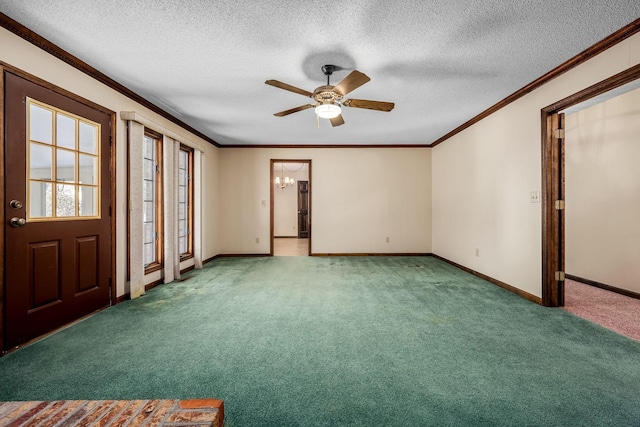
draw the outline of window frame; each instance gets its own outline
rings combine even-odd
[[[164,266],[164,197],[163,174],[163,139],[162,135],[152,130],[145,127],[144,132],[144,137],[153,139],[155,142],[155,173],[154,204],[155,210],[154,214],[156,239],[155,240],[155,252],[156,256],[154,261],[144,266],[144,274],[146,275],[162,269]],[[144,245],[143,248],[143,260],[145,259],[144,254]]]
[[[183,152],[187,153],[187,162],[186,166],[187,180],[187,189],[186,193],[187,197],[187,207],[186,211],[187,229],[187,252],[180,252],[179,238],[178,241],[178,248],[180,261],[184,261],[194,257],[193,241],[194,227],[194,211],[193,207],[194,199],[194,187],[193,183],[194,169],[194,149],[183,144],[180,144],[179,153]],[[177,221],[180,222],[179,206],[178,211]],[[178,181],[178,195],[180,184]],[[178,197],[178,204],[182,202]],[[178,158],[178,169],[180,163]],[[178,237],[180,232],[178,227]]]
[[[40,182],[51,185],[51,216],[32,216],[30,206],[26,212],[26,218],[28,222],[78,221],[101,219],[101,200],[99,196],[94,202],[95,215],[82,215],[80,209],[81,192],[83,188],[95,189],[94,196],[100,194],[102,189],[101,174],[102,160],[100,135],[102,131],[101,124],[27,96],[26,121],[26,156],[27,166],[25,175],[26,179],[26,199],[30,205],[32,195],[31,184]],[[51,148],[51,179],[32,178],[30,165],[32,156],[31,152],[33,145]],[[49,143],[32,138],[31,131],[31,110],[32,106],[51,112],[51,142]],[[57,195],[61,185],[73,186],[74,200],[74,215],[59,215],[57,207],[58,201]],[[74,148],[68,147],[58,144],[58,118],[59,114],[74,121]],[[58,168],[57,159],[59,152],[72,153],[74,160],[74,176],[73,181],[58,180]],[[95,184],[89,184],[81,182],[80,177],[82,172],[80,162],[80,156],[87,156],[95,158]],[[80,128],[83,123],[95,129],[94,135],[96,144],[94,153],[82,150]],[[43,199],[43,204],[47,203]]]

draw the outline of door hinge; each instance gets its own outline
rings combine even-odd
[[[556,271],[555,274],[555,280],[558,281],[564,281],[565,279],[565,272],[561,271]]]
[[[555,209],[558,210],[564,210],[565,208],[565,201],[563,200],[556,200],[555,203]]]
[[[112,208],[113,207],[109,206],[108,213],[109,217],[113,216],[112,215]]]
[[[565,130],[563,129],[556,129],[555,132],[555,138],[558,139],[564,139],[565,137]]]

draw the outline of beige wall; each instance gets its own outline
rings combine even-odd
[[[0,27],[0,60],[6,63],[118,113],[115,138],[116,156],[116,205],[114,209],[116,217],[116,292],[119,297],[128,291],[126,280],[126,187],[126,124],[119,116],[120,111],[135,111],[177,134],[197,143],[204,147],[203,161],[204,181],[203,186],[204,196],[202,214],[205,221],[203,225],[203,259],[218,254],[217,215],[218,203],[216,202],[217,190],[218,149],[210,144],[119,93],[97,82],[85,74],[54,58],[40,49]]]
[[[271,184],[269,180],[270,159],[312,159],[311,175],[312,191],[311,195],[312,253],[426,253],[431,251],[431,152],[429,148],[309,149],[225,148],[220,150],[221,202],[224,207],[221,213],[221,253],[231,254],[269,253],[270,215],[269,205]]]
[[[541,205],[530,201],[530,192],[541,190],[541,109],[563,98],[626,69],[640,62],[640,33],[624,41],[516,101],[439,145],[433,148],[433,252],[467,267],[507,283],[538,297],[542,295],[541,282],[542,259],[541,254]]]
[[[569,274],[639,293],[640,289],[640,170],[638,166],[640,159],[640,88],[567,116],[566,115],[565,166],[566,211],[565,248],[566,270]]]
[[[432,252],[533,294],[541,296],[541,205],[529,203],[530,191],[541,191],[540,109],[554,102],[640,62],[640,33],[628,39],[531,93],[434,148],[364,149],[268,149],[216,148],[127,98],[101,84],[5,30],[0,28],[0,60],[115,111],[136,111],[172,131],[203,145],[203,260],[221,253],[269,253],[269,159],[312,159],[312,211],[313,253],[379,253]],[[126,278],[125,124],[118,116],[116,134],[117,170],[116,178],[117,264],[116,287],[118,296],[127,291]]]
[[[220,197],[220,149],[208,144],[205,151],[202,156],[202,201],[201,205],[202,225],[202,261],[210,259],[221,252],[220,247],[220,213],[223,208]]]

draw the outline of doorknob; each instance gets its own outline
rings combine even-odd
[[[26,224],[26,220],[23,218],[14,217],[10,219],[10,222],[11,226],[16,227],[20,227],[25,225]]]
[[[15,199],[10,201],[10,207],[16,209],[20,209],[23,207],[23,203]]]

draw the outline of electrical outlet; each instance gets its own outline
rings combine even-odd
[[[261,200],[261,205],[262,207],[266,207],[266,200]]]
[[[389,243],[390,242],[390,238],[388,237],[386,237],[386,243]]]
[[[530,194],[530,203],[540,203],[540,192],[538,191],[532,191]]]
[[[259,237],[256,237],[255,239],[255,243],[258,244],[260,243],[260,241]]]
[[[479,254],[479,248],[476,248],[475,251],[475,256],[477,257],[481,256]]]

